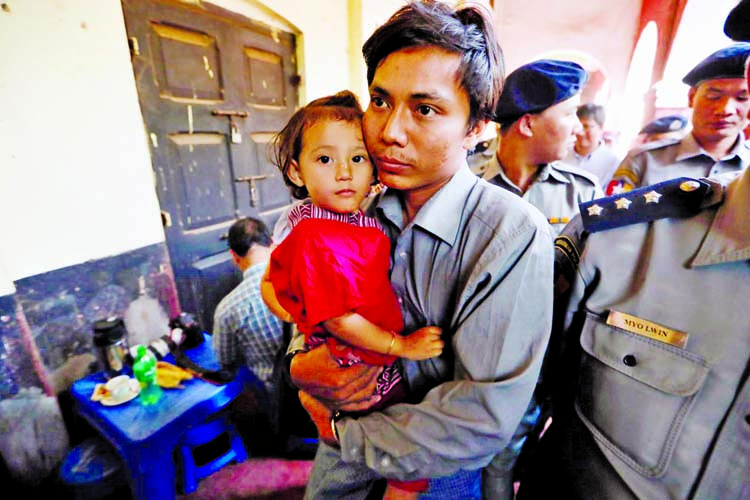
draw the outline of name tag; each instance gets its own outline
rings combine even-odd
[[[689,334],[685,332],[671,329],[662,325],[620,312],[611,310],[606,322],[609,325],[618,327],[632,333],[640,335],[681,348],[685,348]]]

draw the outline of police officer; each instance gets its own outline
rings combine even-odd
[[[481,174],[483,178],[520,196],[540,210],[558,233],[578,211],[578,204],[603,195],[595,176],[581,169],[559,163],[575,142],[575,134],[581,126],[576,114],[580,99],[580,92],[588,77],[586,71],[577,63],[554,60],[538,60],[518,68],[508,76],[496,110],[495,121],[500,124],[500,138],[497,153],[489,159]]]
[[[750,110],[750,99],[744,76],[745,62],[750,52],[750,43],[738,43],[715,52],[702,61],[683,78],[683,82],[691,86],[688,95],[692,116],[692,131],[682,139],[650,143],[634,150],[623,160],[606,189],[607,194],[615,194],[680,176],[702,177],[740,171],[750,164],[750,151],[744,141],[742,131],[747,122],[747,115]]]
[[[543,375],[556,381],[552,425],[542,438],[534,460],[522,482],[518,498],[708,499],[747,498],[750,469],[750,387],[747,376],[750,365],[747,308],[750,291],[750,170],[746,170],[729,184],[725,192],[715,180],[680,178],[581,204],[582,217],[573,221],[557,239],[556,288],[560,308],[549,352]]]

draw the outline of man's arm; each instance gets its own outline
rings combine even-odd
[[[474,469],[482,467],[507,446],[526,410],[536,385],[551,326],[553,265],[552,236],[539,226],[510,242],[505,242],[491,251],[485,251],[474,269],[454,322],[455,379],[433,388],[419,405],[397,405],[358,419],[344,418],[337,426],[344,461],[363,462],[382,476],[411,479],[449,474],[461,469]]]

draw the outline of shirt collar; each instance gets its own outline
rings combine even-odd
[[[261,262],[248,267],[243,273],[243,280],[248,278],[253,275],[259,274],[263,274],[265,272],[266,262]]]
[[[582,155],[578,154],[574,147],[571,150],[575,158],[579,161],[583,159],[590,160],[593,155],[599,150],[604,147],[606,147],[603,141],[600,141],[596,147],[587,155]]]
[[[559,182],[568,184],[571,181],[557,169],[556,162],[554,162],[547,165],[545,165],[539,173],[538,178],[540,181],[545,180],[549,176],[558,181]]]
[[[413,225],[417,225],[451,245],[455,242],[461,221],[461,217],[457,215],[462,213],[469,193],[480,179],[466,165],[457,171],[450,180],[427,201],[418,212],[412,222]],[[404,227],[401,205],[397,190],[387,189],[380,200],[377,208],[385,218],[389,220],[403,231]]]
[[[750,204],[750,170],[746,169],[727,185],[723,204],[719,207],[706,236],[700,244],[696,255],[692,262],[692,266],[702,266],[750,259]]]
[[[711,156],[701,148],[695,139],[691,132],[679,142],[678,151],[674,161],[681,161],[685,159],[695,157],[700,155],[704,155],[710,158]],[[741,135],[738,135],[733,147],[725,157],[720,159],[722,161],[728,160],[739,156],[741,166],[746,166],[750,161],[750,152]]]
[[[504,169],[495,155],[494,157],[489,161],[486,169],[482,176],[484,180],[490,181],[497,176],[500,175],[507,185],[518,187],[507,177]],[[550,176],[559,182],[566,183],[570,182],[556,167],[554,162],[540,167],[532,184],[538,182],[544,182]]]

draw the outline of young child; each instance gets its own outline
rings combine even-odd
[[[271,310],[284,320],[295,322],[310,348],[327,343],[334,358],[343,366],[364,363],[385,367],[378,380],[375,393],[382,398],[370,409],[382,408],[406,398],[405,384],[395,362],[397,356],[419,361],[439,355],[443,348],[440,327],[424,327],[405,337],[398,334],[403,327],[400,306],[389,280],[390,243],[376,219],[364,215],[360,207],[375,180],[374,169],[362,138],[361,123],[363,113],[355,95],[348,90],[313,101],[297,111],[275,139],[275,161],[294,197],[305,201],[295,206],[288,215],[291,232],[273,252],[263,288],[263,295]],[[428,481],[409,482],[389,481],[387,496],[394,494],[402,498],[417,498],[418,492],[427,490]]]

